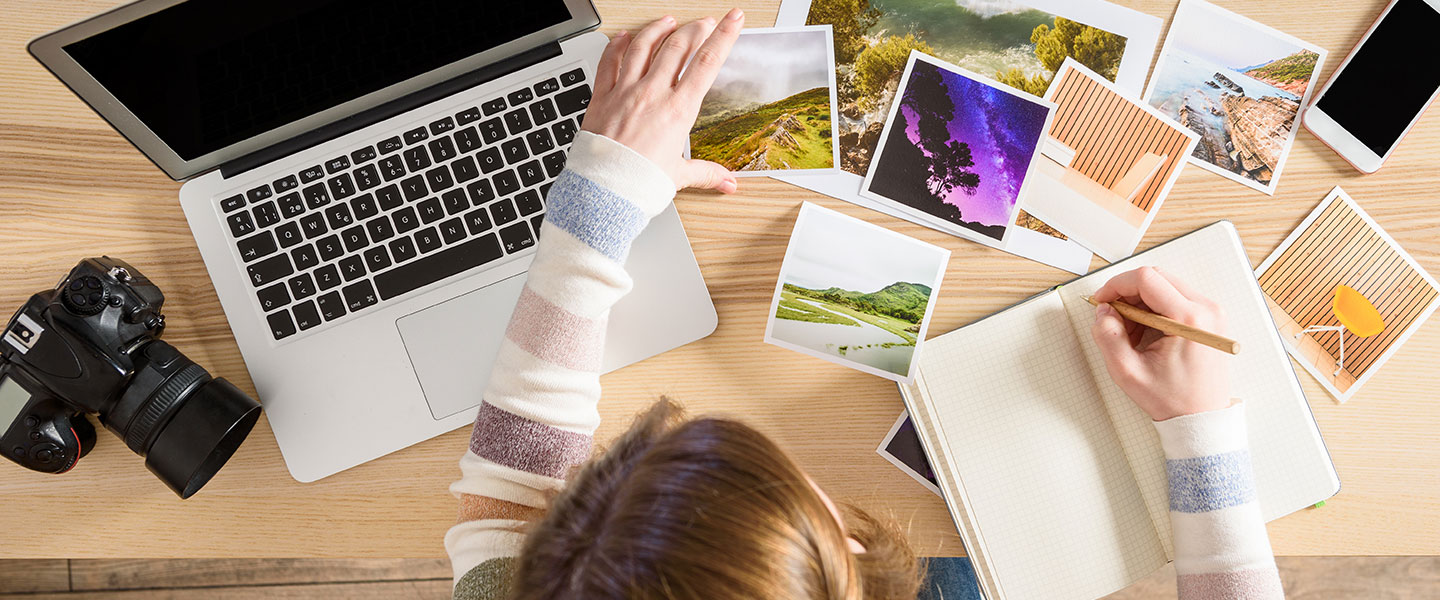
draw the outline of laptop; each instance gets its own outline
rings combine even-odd
[[[141,0],[38,38],[28,46],[34,56],[174,180],[188,180],[179,193],[183,209],[290,472],[300,482],[316,480],[471,423],[537,244],[548,188],[560,171],[588,104],[595,65],[608,39],[594,30],[601,22],[589,0],[465,1],[461,0]],[[627,266],[635,288],[612,312],[605,358],[607,372],[707,336],[718,320],[679,217],[671,206],[636,240]]]

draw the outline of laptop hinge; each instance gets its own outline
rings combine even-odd
[[[465,74],[379,105],[220,165],[221,175],[227,179],[402,113],[470,88],[562,55],[559,42],[552,42],[488,65]]]

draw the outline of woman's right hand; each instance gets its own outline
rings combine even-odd
[[[1098,303],[1092,336],[1102,352],[1108,372],[1117,385],[1156,422],[1179,416],[1225,408],[1230,405],[1229,384],[1229,355],[1177,336],[1167,335],[1124,318],[1106,303],[1118,300],[1204,330],[1224,335],[1225,319],[1219,306],[1178,279],[1152,267],[1144,267],[1115,276],[1096,292],[1092,298]]]

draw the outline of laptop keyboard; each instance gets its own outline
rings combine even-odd
[[[421,287],[534,247],[544,215],[546,192],[565,164],[566,152],[576,134],[590,98],[590,88],[579,68],[543,78],[539,82],[331,159],[219,201],[259,305],[276,340],[338,320],[399,297]]]

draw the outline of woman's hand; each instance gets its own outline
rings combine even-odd
[[[1093,295],[1098,305],[1092,336],[1102,352],[1109,374],[1119,387],[1153,420],[1161,421],[1178,416],[1229,407],[1229,355],[1177,336],[1171,336],[1127,320],[1106,303],[1119,300],[1192,326],[1223,335],[1225,326],[1224,314],[1217,304],[1191,289],[1181,281],[1152,267],[1143,267],[1114,277]]]
[[[737,8],[730,11],[718,24],[709,17],[678,27],[674,18],[668,16],[651,23],[634,35],[622,31],[613,37],[602,55],[597,69],[594,93],[581,129],[611,138],[651,160],[669,174],[678,189],[689,187],[713,189],[726,193],[735,192],[737,185],[734,177],[725,167],[710,161],[686,159],[682,156],[690,129],[695,122],[700,104],[726,59],[743,25],[743,13]]]

